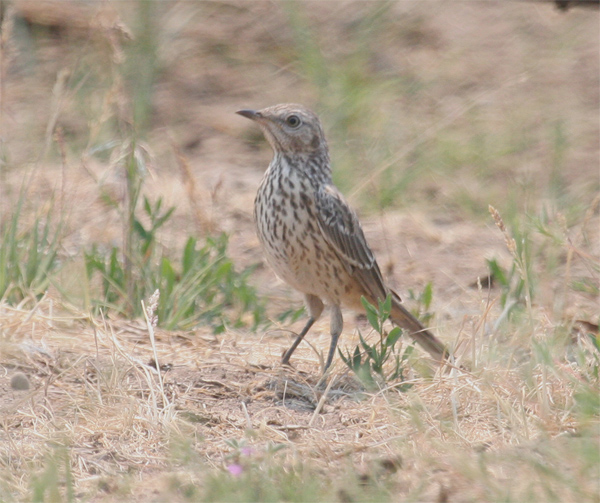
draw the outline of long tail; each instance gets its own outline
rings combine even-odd
[[[448,354],[448,350],[445,345],[425,328],[400,302],[399,298],[392,296],[392,308],[390,316],[391,320],[397,325],[405,330],[409,331],[411,337],[436,360],[441,362],[447,358]]]

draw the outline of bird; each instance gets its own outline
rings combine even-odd
[[[236,113],[255,122],[261,129],[273,151],[273,156],[259,186],[254,203],[254,218],[257,234],[266,260],[277,276],[304,296],[309,318],[289,349],[283,355],[281,364],[288,365],[293,353],[323,312],[326,304],[330,309],[330,327],[331,341],[323,373],[327,372],[331,365],[343,326],[342,306],[364,312],[361,296],[374,305],[391,295],[391,321],[410,333],[411,337],[437,361],[442,362],[448,354],[446,346],[420,323],[401,303],[400,296],[386,285],[374,254],[367,241],[357,215],[334,184],[328,146],[320,119],[315,113],[303,105],[287,103],[256,110],[243,108]]]

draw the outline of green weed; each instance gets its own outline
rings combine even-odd
[[[402,373],[406,362],[415,346],[408,346],[404,351],[400,351],[399,341],[402,334],[402,329],[396,326],[388,333],[383,326],[389,318],[391,311],[391,298],[389,294],[384,302],[378,301],[378,307],[373,306],[363,296],[361,300],[366,312],[367,319],[372,327],[379,336],[379,340],[373,344],[369,344],[359,331],[360,345],[356,346],[353,352],[348,351],[346,355],[338,348],[338,352],[344,362],[357,376],[368,389],[375,389],[392,381],[402,378]],[[405,389],[411,387],[407,385]]]
[[[141,316],[141,300],[147,298],[157,289],[161,292],[157,313],[159,325],[167,329],[188,329],[201,323],[210,324],[216,333],[224,331],[227,326],[239,327],[246,324],[244,315],[250,312],[254,328],[264,320],[264,306],[258,298],[255,290],[247,281],[251,269],[238,273],[232,261],[226,256],[227,236],[223,234],[216,238],[207,238],[205,245],[199,248],[196,238],[189,237],[179,261],[175,262],[162,251],[147,255],[147,241],[141,241],[138,247],[133,248],[133,261],[136,265],[135,269],[133,297],[127,295],[125,265],[119,249],[114,247],[106,258],[95,248],[85,254],[86,268],[90,280],[98,273],[102,282],[102,297],[95,302],[96,308],[108,308],[124,314],[131,310],[134,316]]]
[[[411,289],[408,290],[408,295],[410,300],[415,301],[416,306],[414,315],[426,325],[431,321],[434,315],[433,313],[429,312],[433,298],[433,282],[428,282],[425,286],[422,292],[418,293]]]

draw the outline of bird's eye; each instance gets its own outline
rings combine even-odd
[[[301,121],[298,116],[294,115],[291,115],[286,118],[286,123],[290,126],[294,128],[297,128],[301,123]]]

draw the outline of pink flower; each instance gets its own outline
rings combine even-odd
[[[243,471],[243,467],[239,464],[232,464],[227,466],[227,470],[234,476],[239,476],[241,475]]]

